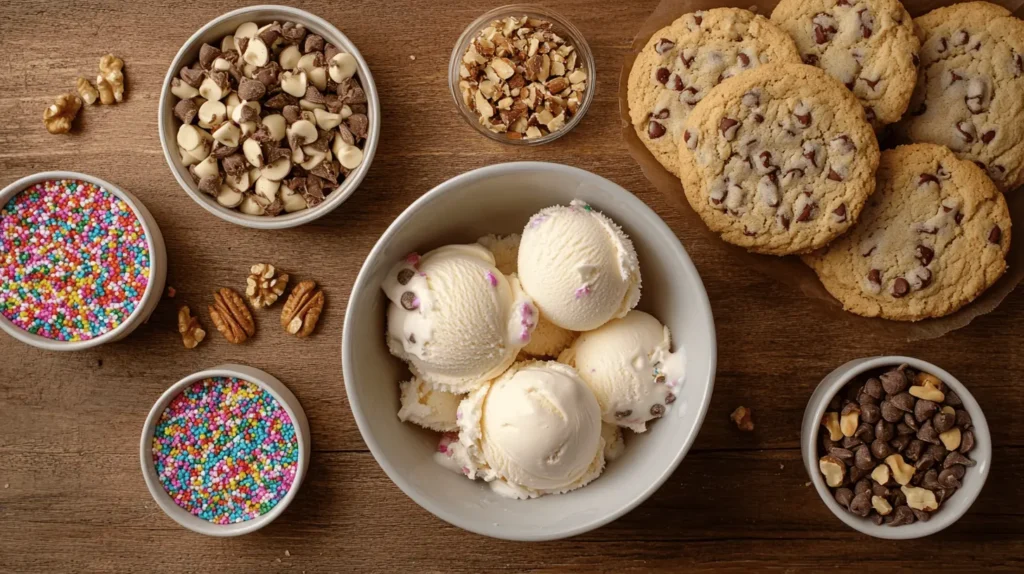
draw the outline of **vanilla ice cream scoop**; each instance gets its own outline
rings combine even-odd
[[[554,362],[529,361],[513,365],[503,376],[471,393],[459,406],[459,438],[474,463],[466,475],[487,480],[498,494],[515,498],[532,498],[546,494],[563,493],[583,486],[598,477],[604,468],[604,440],[602,436],[600,408],[593,394],[570,366]]]
[[[404,422],[408,421],[429,429],[442,432],[457,430],[456,417],[457,409],[462,397],[453,393],[434,388],[423,380],[414,376],[411,380],[400,383],[401,396],[400,401],[401,406],[398,415],[399,419]]]
[[[559,356],[559,361],[574,367],[593,392],[601,408],[602,419],[606,422],[629,428],[638,433],[646,431],[646,422],[662,416],[675,401],[677,392],[685,377],[685,355],[682,349],[670,353],[671,339],[670,330],[652,316],[642,311],[632,310],[624,317],[609,322],[598,329],[581,334],[572,345]]]
[[[529,293],[542,314],[555,325],[571,331],[585,331],[595,329],[613,318],[623,317],[640,299],[641,278],[637,256],[631,241],[615,223],[580,200],[573,200],[569,206],[556,206],[545,208],[531,218],[523,231],[518,256],[518,273],[524,289]]]
[[[383,282],[382,288],[391,302],[388,311],[388,345],[392,354],[408,362],[413,373],[436,389],[457,393],[464,393],[501,374],[515,359],[520,349],[529,342],[538,317],[538,311],[515,276],[507,277],[495,268],[493,255],[480,244],[444,246],[421,256],[412,254],[394,266]]]

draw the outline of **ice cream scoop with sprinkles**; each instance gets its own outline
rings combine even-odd
[[[90,340],[117,328],[136,310],[149,284],[151,263],[147,238],[141,222],[126,202],[104,188],[80,180],[48,180],[31,186],[15,195],[0,211],[0,313],[18,328],[48,339],[69,342]]]
[[[176,504],[193,515],[215,524],[227,525],[251,520],[269,512],[287,495],[295,481],[299,456],[299,447],[293,422],[279,402],[267,391],[253,383],[236,378],[216,377],[194,383],[172,400],[160,417],[153,436],[152,451],[156,472],[164,489]]]

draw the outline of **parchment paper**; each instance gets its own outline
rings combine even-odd
[[[629,117],[627,93],[628,77],[636,57],[653,34],[679,17],[690,12],[728,6],[741,6],[768,17],[777,2],[772,0],[731,2],[720,0],[663,0],[637,33],[620,73],[618,94],[622,134],[630,154],[640,166],[646,178],[657,188],[671,198],[683,216],[684,224],[699,231],[700,240],[718,247],[720,254],[713,259],[755,270],[803,293],[807,299],[823,316],[847,323],[851,328],[870,335],[901,338],[910,341],[936,338],[967,325],[975,318],[991,312],[1010,294],[1024,276],[1024,187],[1006,194],[1013,223],[1011,246],[1008,256],[1008,270],[1000,280],[974,301],[955,313],[942,318],[928,319],[913,323],[862,317],[843,311],[841,304],[829,294],[811,269],[796,256],[780,257],[753,254],[725,242],[707,227],[687,202],[680,180],[663,168],[639,139]],[[956,3],[942,0],[904,0],[903,4],[914,18],[935,8]],[[1024,17],[1024,0],[995,2],[1008,8],[1018,17]],[[884,139],[880,142],[882,149],[888,148]]]

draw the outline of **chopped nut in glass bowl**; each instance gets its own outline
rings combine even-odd
[[[488,12],[469,25],[456,43],[449,64],[449,86],[457,106],[465,119],[480,132],[497,141],[521,145],[539,145],[561,137],[579,123],[593,99],[595,66],[592,54],[581,33],[568,21],[548,9],[529,5],[508,5]]]
[[[362,181],[372,160],[380,134],[380,105],[370,71],[355,46],[331,24],[302,10],[278,5],[238,9],[213,20],[190,38],[176,56],[166,77],[159,108],[160,136],[166,158],[178,182],[199,205],[221,218],[243,226],[266,229],[293,227],[320,217],[344,202]]]

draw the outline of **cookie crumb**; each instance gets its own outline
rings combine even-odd
[[[754,430],[754,424],[752,420],[752,410],[744,406],[739,406],[731,413],[730,418],[736,425],[739,430],[746,432],[750,432]]]
[[[172,286],[168,286],[166,290],[166,296],[171,299],[175,298],[176,294],[176,289]]]
[[[416,60],[416,56],[414,55],[409,55],[409,60],[414,61]]]
[[[290,551],[286,549],[284,552],[284,554],[286,557],[290,557],[291,556]]]
[[[812,482],[809,481],[804,483],[804,487],[808,487],[811,486]]]

